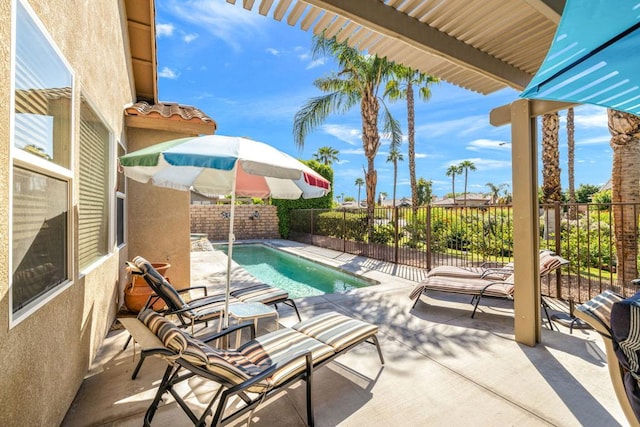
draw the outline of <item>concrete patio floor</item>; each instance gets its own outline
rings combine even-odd
[[[604,350],[599,336],[592,330],[552,331],[543,326],[542,343],[532,348],[515,343],[513,333],[513,303],[491,298],[482,301],[477,315],[472,319],[468,297],[445,294],[424,295],[414,310],[407,295],[425,271],[282,240],[270,241],[281,249],[303,256],[317,259],[378,281],[379,285],[343,293],[304,298],[296,301],[303,319],[328,311],[337,311],[380,326],[379,338],[386,364],[381,367],[374,346],[362,345],[316,371],[313,380],[315,418],[317,426],[441,426],[464,425],[485,426],[506,425],[529,426],[614,426],[627,424],[610,382]],[[162,359],[149,357],[136,380],[129,379],[139,356],[130,348],[121,350],[128,336],[125,330],[113,330],[108,336],[63,422],[64,426],[108,425],[113,426],[140,426],[166,365]],[[304,385],[299,382],[261,405],[253,415],[252,426],[304,426],[306,421]],[[224,255],[219,252],[193,252],[192,257],[192,285],[208,284],[218,288],[224,280]],[[166,396],[153,421],[154,426],[186,426],[192,423],[173,400]],[[190,404],[204,407],[217,388],[215,384],[193,379],[181,390]],[[280,307],[280,325],[289,326],[297,322],[293,309]],[[252,280],[239,268],[234,268],[234,280]],[[270,330],[275,327],[272,320],[262,319],[260,330]],[[246,417],[232,425],[246,425]]]

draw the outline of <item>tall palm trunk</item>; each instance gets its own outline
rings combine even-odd
[[[408,79],[406,91],[407,105],[408,140],[408,159],[411,191],[413,212],[416,216],[419,204],[418,197],[415,158],[415,107],[413,86],[410,79]]]
[[[380,141],[377,124],[379,109],[379,102],[373,92],[373,87],[368,90],[364,91],[361,102],[362,126],[362,137],[364,153],[367,159],[366,184],[367,215],[368,219],[368,234],[371,239],[373,231],[375,204],[375,198],[377,182],[377,172],[374,165],[375,157],[379,147]]]
[[[543,135],[542,146],[543,180],[543,194],[545,202],[553,202],[561,200],[560,170],[558,138],[559,126],[559,117],[557,113],[543,115],[542,128]]]
[[[613,152],[612,187],[612,193],[614,232],[617,261],[617,280],[616,284],[620,289],[627,283],[638,276],[637,260],[638,252],[638,214],[633,204],[640,204],[640,170],[638,166],[640,162],[640,117],[630,114],[608,109],[608,127],[612,136],[610,142]],[[628,205],[616,204],[621,202],[628,203]]]
[[[454,172],[452,175],[452,185],[453,201],[454,206],[456,203],[455,183],[455,178],[456,174]]]
[[[397,207],[396,197],[397,177],[397,159],[394,159],[393,161],[394,171],[393,189],[393,193],[394,209],[396,205]]]
[[[575,206],[576,201],[575,192],[575,176],[574,172],[575,156],[575,136],[574,113],[574,109],[570,107],[567,111],[567,141],[568,149],[567,153],[568,159],[568,187],[570,208],[569,209],[569,217],[573,219],[577,218],[577,206]]]
[[[542,144],[543,183],[542,187],[544,203],[561,202],[560,166],[559,159],[559,146],[558,142],[559,130],[559,117],[557,112],[544,115],[542,121],[542,131],[543,135]],[[555,225],[555,209],[547,207],[545,210],[545,216],[544,239],[552,239],[556,232]]]
[[[468,174],[468,170],[466,167],[464,173],[465,173],[464,182],[464,202],[465,208],[467,205],[467,190]]]

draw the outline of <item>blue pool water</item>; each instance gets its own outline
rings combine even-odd
[[[369,286],[373,283],[322,265],[260,244],[240,244],[233,247],[232,257],[234,261],[259,280],[266,283],[287,291],[291,298],[295,298],[334,293]],[[227,246],[222,244],[219,248],[227,253]]]

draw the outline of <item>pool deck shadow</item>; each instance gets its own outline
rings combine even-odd
[[[378,280],[380,285],[335,294],[296,299],[303,320],[327,311],[337,311],[378,325],[385,365],[381,367],[374,347],[363,344],[318,370],[313,379],[315,417],[317,426],[460,425],[488,426],[499,425],[537,426],[614,426],[627,424],[616,399],[609,377],[601,339],[593,330],[579,330],[570,335],[567,328],[552,331],[544,325],[541,343],[534,348],[515,343],[513,332],[513,304],[503,300],[483,300],[474,319],[470,318],[471,308],[467,297],[444,294],[423,296],[414,310],[407,295],[424,272],[390,267],[380,262],[287,241],[275,240],[270,245]],[[108,336],[64,421],[65,426],[107,425],[114,426],[139,426],[167,362],[154,358],[146,362],[137,380],[129,379],[136,362],[132,347],[122,350],[127,331],[113,330]],[[304,386],[299,382],[259,407],[251,419],[254,426],[303,426],[305,422]],[[215,252],[193,252],[192,257],[192,285],[205,284],[213,291],[224,286],[226,256]],[[153,426],[179,426],[192,424],[172,399],[166,399],[154,419]],[[216,388],[214,384],[193,380],[183,389],[192,404],[201,406]],[[290,326],[297,322],[293,309],[279,306],[281,326]],[[232,278],[239,281],[253,280],[240,267],[234,267]],[[274,322],[264,318],[260,325],[261,333],[275,328]],[[246,425],[246,418],[231,425]]]

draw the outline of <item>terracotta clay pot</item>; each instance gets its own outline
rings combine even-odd
[[[137,313],[143,308],[149,297],[153,292],[142,276],[132,275],[132,282],[126,285],[124,293],[124,301],[125,305],[130,312]],[[172,265],[168,263],[151,263],[154,268],[162,275],[166,278],[166,270]],[[153,304],[152,308],[157,311],[164,309],[166,305],[161,299]]]

